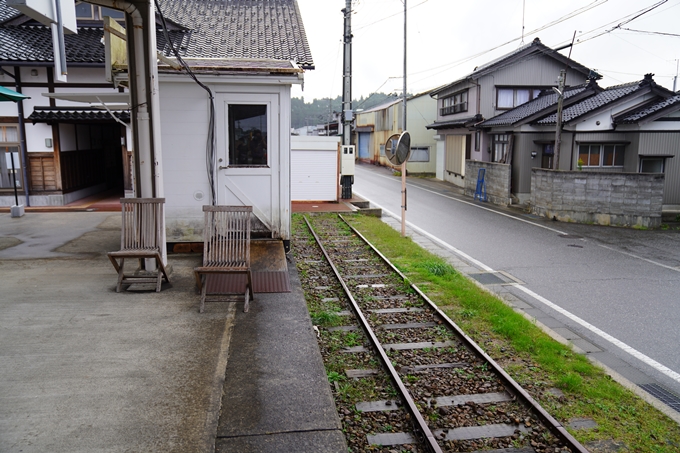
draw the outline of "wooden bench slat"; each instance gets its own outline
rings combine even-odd
[[[147,275],[124,274],[125,258],[150,259],[155,259],[158,270],[156,277],[152,279],[156,284],[156,292],[160,291],[162,279],[169,280],[162,258],[161,249],[163,245],[163,229],[164,219],[163,212],[164,198],[121,198],[122,223],[121,230],[121,245],[119,251],[109,252],[108,256],[119,275],[116,291],[120,292],[122,285],[138,282],[147,282],[151,277]]]
[[[249,311],[249,298],[253,298],[252,285],[252,278],[250,264],[250,238],[252,206],[202,206],[205,214],[203,259],[203,266],[194,268],[197,286],[201,292],[201,304],[198,312],[203,312],[206,297],[207,286],[204,279],[207,274],[224,273],[247,273],[247,278],[244,311]]]

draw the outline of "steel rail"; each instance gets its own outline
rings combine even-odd
[[[340,214],[337,214],[339,218],[379,256],[388,265],[424,299],[428,304],[444,321],[451,328],[457,333],[465,344],[479,357],[488,362],[499,376],[508,390],[525,401],[546,425],[549,430],[576,452],[585,453],[590,452],[583,446],[553,417],[528,393],[490,356],[433,302],[405,275],[395,266],[369,241]]]
[[[435,437],[424,419],[391,362],[380,342],[375,335],[359,306],[338,270],[309,221],[307,216],[303,216],[307,225],[349,299],[357,317],[359,319],[363,329],[370,341],[380,357],[384,367],[388,370],[390,377],[399,390],[413,419],[417,424],[417,428],[425,439],[425,445],[431,451],[437,453],[442,453],[441,448],[437,442]]]

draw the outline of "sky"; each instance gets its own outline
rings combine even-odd
[[[641,80],[646,73],[655,73],[654,80],[661,85],[672,90],[680,52],[680,0],[476,0],[468,1],[446,0],[407,0],[407,92],[418,93],[450,83],[472,72],[474,68],[510,52],[538,38],[547,46],[554,48],[570,43],[576,32],[571,58],[604,76],[598,83],[603,87]],[[352,96],[356,99],[374,92],[401,93],[403,84],[404,0],[352,0]],[[343,16],[346,0],[297,0],[316,68],[304,74],[304,86],[294,86],[292,95],[310,102],[316,98],[336,97],[342,94],[342,54]],[[627,23],[621,24],[656,4],[661,5]],[[559,51],[568,57],[569,48]]]

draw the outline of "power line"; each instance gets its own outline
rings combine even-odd
[[[639,30],[627,28],[621,28],[621,30],[623,30],[640,33],[654,35],[659,35],[676,37],[680,37],[680,34],[667,33],[661,32],[649,31]]]

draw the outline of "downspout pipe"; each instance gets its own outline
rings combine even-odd
[[[163,197],[162,165],[160,152],[154,152],[154,144],[160,151],[160,107],[158,97],[159,90],[157,74],[155,26],[155,12],[152,0],[147,1],[150,26],[149,33],[149,60],[146,59],[144,20],[142,13],[134,3],[128,1],[114,0],[88,0],[89,3],[124,11],[131,18],[132,24],[132,36],[134,43],[134,69],[132,91],[132,108],[136,115],[135,125],[137,140],[135,144],[136,195],[142,197]],[[163,218],[161,231],[162,239],[161,253],[163,261],[167,265],[165,218]],[[154,260],[146,260],[147,270],[152,269],[156,266]],[[154,120],[152,125],[149,107],[154,114]],[[127,31],[129,37],[131,32]]]
[[[130,16],[133,24],[134,58],[134,86],[132,104],[132,109],[136,111],[136,119],[135,126],[137,131],[136,156],[137,154],[136,165],[138,169],[138,176],[136,180],[139,185],[136,190],[138,196],[151,198],[157,196],[155,184],[155,167],[153,158],[151,124],[149,110],[149,102],[146,79],[144,79],[145,57],[144,38],[143,17],[136,5],[128,1],[114,0],[87,0],[90,3],[122,11]]]

